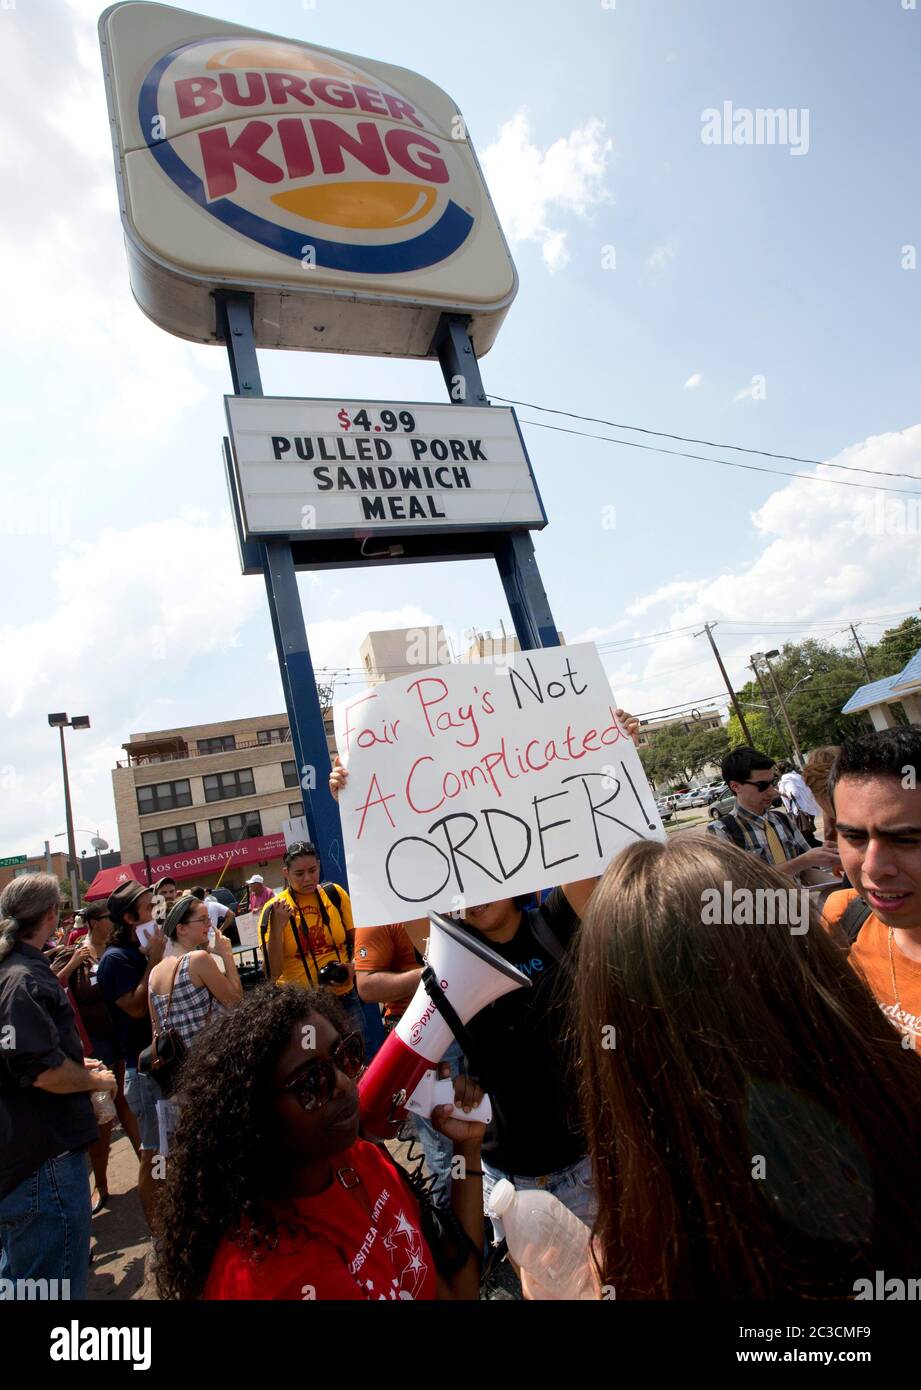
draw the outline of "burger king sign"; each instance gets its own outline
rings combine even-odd
[[[99,24],[132,289],[142,308],[161,327],[195,341],[217,341],[214,289],[237,289],[254,293],[256,343],[266,346],[420,357],[428,355],[441,311],[469,313],[474,344],[480,354],[489,348],[517,289],[517,277],[461,116],[446,92],[407,70],[155,4],[121,3],[104,12]]]

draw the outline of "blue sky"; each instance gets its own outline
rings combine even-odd
[[[921,244],[917,149],[921,14],[894,0],[732,0],[617,0],[617,5],[471,1],[460,15],[413,0],[383,5],[316,0],[316,8],[281,3],[201,5],[206,14],[417,69],[455,97],[482,161],[520,273],[520,293],[482,369],[487,392],[655,429],[860,466],[870,471],[798,470],[873,484],[872,472],[921,473],[919,272],[902,269],[903,246]],[[91,714],[93,731],[71,737],[76,822],[115,836],[109,769],[130,732],[283,708],[261,580],[238,576],[219,453],[228,376],[222,349],[189,346],[149,325],[131,300],[118,216],[92,5],[41,0],[0,13],[7,54],[2,245],[10,303],[0,414],[6,460],[2,550],[4,667],[0,682],[3,853],[32,852],[64,826],[50,708]],[[676,459],[526,426],[525,435],[551,523],[535,544],[555,618],[569,640],[597,634],[617,698],[639,711],[713,695],[721,685],[704,640],[681,632],[713,619],[733,678],[741,682],[749,652],[865,618],[867,638],[919,603],[918,505],[885,493],[883,503],[908,509],[883,533],[865,520],[875,493]],[[453,634],[510,624],[500,584],[488,563],[305,575],[301,587],[317,665],[355,666],[366,629],[438,620]],[[444,400],[437,365],[312,354],[261,354],[267,393]],[[702,111],[723,105],[807,110],[809,148],[703,145]],[[667,640],[618,652],[633,636],[674,630]],[[724,452],[717,456],[796,471],[797,465]],[[764,378],[763,400],[749,394],[754,378]]]

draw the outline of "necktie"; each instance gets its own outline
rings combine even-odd
[[[787,858],[783,845],[777,832],[773,825],[766,819],[765,824],[766,839],[771,864],[785,863]]]

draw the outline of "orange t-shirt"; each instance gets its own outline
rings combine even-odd
[[[921,961],[906,957],[893,938],[891,965],[889,951],[889,928],[872,912],[865,920],[850,951],[850,962],[864,978],[883,1012],[898,1031],[913,1038],[916,1050],[921,1051]],[[840,923],[848,906],[859,894],[853,889],[831,893],[823,906],[823,919],[831,927]],[[895,992],[893,988],[893,968],[895,975]]]
[[[417,962],[413,946],[401,924],[388,924],[367,928],[356,928],[354,959],[355,973],[365,973],[376,971],[403,973],[417,968]],[[409,1002],[408,998],[386,1004],[384,1015],[388,1021],[394,1021],[402,1016]]]

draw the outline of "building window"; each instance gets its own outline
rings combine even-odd
[[[293,759],[282,763],[282,768],[285,787],[294,787],[300,785],[296,763]]]
[[[209,821],[212,845],[230,843],[262,835],[261,817],[259,811],[250,811],[240,814],[216,819]]]
[[[235,736],[233,734],[197,740],[198,754],[211,754],[235,750]]]
[[[142,841],[144,854],[150,856],[168,855],[188,850],[193,850],[199,847],[195,824],[187,824],[178,826],[143,832]]]
[[[290,819],[298,819],[303,817],[304,813],[303,803],[299,801],[293,803],[289,803],[288,810]]]
[[[204,776],[203,781],[205,800],[209,802],[255,794],[255,788],[252,769],[238,769]]]
[[[291,741],[291,733],[288,727],[278,728],[260,730],[257,731],[257,741],[259,745],[265,745],[282,743]]]
[[[189,781],[185,779],[136,787],[138,810],[140,815],[193,805]]]

